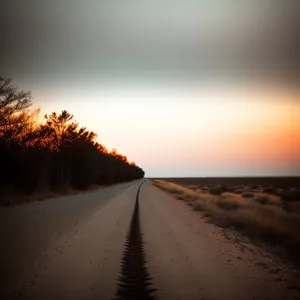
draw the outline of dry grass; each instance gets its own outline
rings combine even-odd
[[[300,248],[300,215],[294,212],[290,212],[284,209],[284,204],[281,200],[280,197],[266,193],[254,193],[252,198],[243,197],[243,195],[230,192],[225,192],[220,195],[213,195],[209,193],[205,193],[162,180],[153,180],[154,185],[164,190],[176,195],[179,199],[186,201],[194,210],[203,212],[202,213],[216,224],[224,228],[233,228],[241,232],[252,240],[270,246],[274,249],[290,259],[294,262],[300,265],[300,259],[298,255]]]
[[[282,207],[283,204],[280,197],[278,196],[266,193],[262,193],[258,192],[260,193],[255,193],[255,197],[253,198],[253,202],[254,201],[263,205],[267,204]]]
[[[198,194],[197,192],[189,188],[176,184],[162,180],[153,180],[153,183],[160,188],[176,196],[176,198],[181,198],[185,200],[195,200]]]

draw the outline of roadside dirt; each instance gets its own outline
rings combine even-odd
[[[225,231],[206,221],[199,213],[195,212],[183,202],[175,199],[155,187],[149,181],[144,184],[140,197],[141,213],[141,224],[144,235],[146,255],[148,259],[149,272],[152,276],[158,299],[184,299],[189,300],[206,299],[300,299],[299,273],[285,265],[277,259],[230,231]]]

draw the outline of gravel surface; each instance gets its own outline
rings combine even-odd
[[[0,213],[0,226],[1,230],[0,241],[1,275],[3,285],[1,289],[5,299],[92,299],[110,299],[115,292],[119,273],[125,237],[128,230],[137,191],[140,181],[132,183],[127,183],[81,195],[53,199],[42,202],[27,204],[15,207],[1,208]]]
[[[137,192],[143,180],[138,180],[130,183],[126,183],[80,195],[65,197],[0,209],[0,250],[1,299],[56,299],[142,299],[134,295],[136,277],[146,285],[138,294],[144,293],[150,299],[166,300],[227,299],[299,299],[299,288],[290,269],[261,250],[246,242],[241,238],[206,222],[204,218],[190,209],[186,204],[173,198],[155,187],[147,180],[142,184],[138,198]]]

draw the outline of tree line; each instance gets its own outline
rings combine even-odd
[[[138,179],[144,177],[144,171],[134,163],[130,163],[126,157],[113,150],[109,152],[105,147],[96,141],[97,133],[88,130],[84,127],[80,127],[71,114],[65,110],[60,113],[54,112],[41,118],[38,110],[32,111],[28,109],[32,104],[31,93],[22,91],[12,83],[11,78],[0,77],[0,157],[1,161],[0,184],[0,193],[6,193],[15,192],[27,194],[31,194],[38,190],[44,189],[56,191],[69,187],[76,189],[85,189],[94,184],[111,184]]]

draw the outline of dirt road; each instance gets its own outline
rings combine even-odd
[[[123,184],[81,195],[66,197],[13,207],[0,209],[0,219],[1,299],[157,299],[165,300],[228,299],[297,299],[298,289],[283,266],[273,262],[267,254],[259,253],[228,239],[219,229],[205,221],[181,202],[172,198],[156,188],[148,181],[139,180],[134,182]]]

